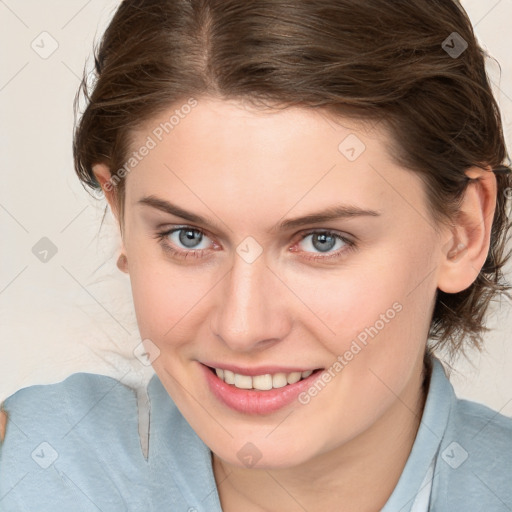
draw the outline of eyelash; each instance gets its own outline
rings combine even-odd
[[[175,249],[172,245],[168,243],[167,237],[173,233],[179,231],[190,230],[207,236],[205,232],[199,229],[188,226],[182,226],[155,233],[155,237],[164,250],[173,256],[186,260],[189,256],[195,258],[202,258],[207,249],[191,250],[181,250]],[[315,234],[325,234],[332,235],[337,239],[342,241],[347,246],[325,256],[304,256],[305,259],[315,261],[323,261],[340,258],[356,248],[355,242],[333,231],[317,229],[304,233],[299,241],[303,240],[308,236]]]

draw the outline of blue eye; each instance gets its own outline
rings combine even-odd
[[[186,227],[177,227],[161,232],[156,233],[156,237],[163,249],[174,257],[183,258],[185,259],[190,256],[197,258],[201,258],[206,251],[205,249],[198,247],[197,242],[201,243],[203,239],[207,239],[204,233],[198,229],[185,226]],[[181,245],[185,247],[185,249],[175,249]],[[169,243],[170,239],[172,243]]]
[[[196,245],[202,241],[206,238],[203,232],[196,229],[188,228],[179,228],[175,229],[168,233],[170,239],[176,244],[181,244],[187,249],[202,249]],[[174,239],[172,238],[174,235]]]
[[[186,226],[181,226],[157,233],[156,237],[165,251],[175,257],[185,259],[189,257],[198,258],[206,257],[209,250],[212,246],[212,241],[205,234],[202,230]],[[299,245],[310,237],[310,241],[306,243],[307,249],[298,251],[294,248],[289,249],[295,253],[305,253],[302,257],[308,260],[318,260],[320,262],[341,257],[347,255],[349,251],[355,248],[355,243],[349,239],[335,232],[323,230],[316,230],[303,234],[297,245]]]
[[[302,240],[303,243],[308,237],[312,237],[310,240],[309,246],[323,253],[330,251],[335,247],[337,242],[339,242],[338,250],[339,249],[348,244],[345,239],[338,235],[330,232],[314,232],[306,235]]]
[[[356,244],[350,239],[335,232],[326,230],[315,230],[304,234],[297,245],[299,245],[310,237],[312,237],[306,246],[314,251],[301,251],[305,254],[303,258],[314,261],[323,262],[330,260],[338,260],[347,256],[356,248]],[[335,247],[338,242],[338,248],[334,251],[331,250]],[[296,252],[296,249],[290,249]],[[320,252],[314,252],[315,250]]]

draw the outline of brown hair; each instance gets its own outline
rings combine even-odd
[[[187,98],[208,95],[226,99],[239,99],[267,107],[288,106],[319,108],[328,113],[384,123],[395,142],[391,152],[398,163],[418,173],[425,184],[433,219],[447,222],[456,211],[470,180],[463,171],[471,166],[489,167],[496,173],[498,193],[489,254],[477,279],[468,289],[452,295],[438,290],[430,332],[435,347],[447,347],[452,355],[464,348],[465,337],[480,349],[484,330],[484,315],[495,294],[509,290],[501,271],[510,254],[504,254],[509,224],[506,212],[508,189],[512,186],[499,109],[491,90],[485,67],[486,54],[477,42],[469,18],[459,3],[449,0],[123,0],[95,51],[96,83],[89,89],[85,74],[74,106],[83,92],[88,104],[76,127],[73,147],[76,171],[81,181],[95,190],[100,188],[91,169],[94,163],[106,163],[114,174],[128,160],[131,134],[147,120]],[[123,178],[114,187],[122,229],[124,188]]]

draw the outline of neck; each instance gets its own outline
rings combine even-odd
[[[402,395],[397,397],[392,406],[371,428],[334,450],[319,455],[298,466],[291,468],[272,470],[239,468],[226,463],[213,454],[212,464],[223,511],[267,512],[281,510],[307,510],[311,512],[328,510],[369,512],[382,509],[396,486],[411,451],[419,426],[426,398],[430,373],[430,367],[425,359],[419,362],[419,371],[414,372],[414,377]]]

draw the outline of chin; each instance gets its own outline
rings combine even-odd
[[[266,430],[261,441],[257,439],[244,436],[243,438],[238,437],[231,441],[229,445],[214,446],[215,443],[209,444],[212,450],[220,459],[233,466],[242,469],[252,469],[271,470],[286,469],[299,466],[305,463],[320,453],[321,449],[314,450],[307,438],[302,437],[299,445],[291,440],[290,444],[285,444],[280,441],[273,441],[263,438],[269,432]]]

